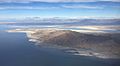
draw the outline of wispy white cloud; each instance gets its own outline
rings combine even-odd
[[[82,9],[80,8],[87,9],[103,9],[104,7],[93,6],[83,5],[63,5],[62,7],[66,8],[77,9]]]
[[[23,9],[29,10],[29,9],[33,10],[37,9],[35,10],[41,10],[54,9],[64,9],[62,8],[69,9],[104,9],[104,7],[93,6],[83,5],[62,5],[64,4],[60,5],[60,7],[58,6],[48,6],[50,7],[46,6],[48,7],[44,6],[23,6],[25,7],[21,6],[3,6],[5,7],[1,6],[0,5],[0,10],[11,9],[16,9],[14,10]]]
[[[0,2],[33,2],[31,1],[36,2],[91,2],[96,0],[0,0]]]
[[[24,9],[29,10],[29,9],[33,10],[38,9],[36,10],[40,10],[53,9],[59,9],[59,7],[38,7],[26,6],[22,7],[24,6],[11,7],[7,6],[8,7],[0,7],[0,10],[11,9],[17,9],[15,10],[20,9]]]
[[[120,0],[0,0],[0,2],[21,2],[25,3],[34,1],[35,2],[90,2],[103,1],[109,1],[116,2],[120,2]]]
[[[116,2],[120,2],[120,0],[100,0],[103,1],[109,1]]]

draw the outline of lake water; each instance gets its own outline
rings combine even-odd
[[[8,33],[3,31],[6,29],[13,29],[7,26],[1,25],[0,28],[0,66],[119,66],[120,64],[120,60],[114,59],[102,59],[94,57],[81,56],[77,56],[63,52],[62,50],[54,48],[46,47],[37,46],[33,43],[28,41],[28,39],[25,33]]]

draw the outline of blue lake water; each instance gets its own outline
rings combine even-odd
[[[0,66],[119,66],[120,64],[120,60],[118,59],[102,59],[94,57],[78,56],[73,55],[66,53],[59,49],[46,47],[37,46],[33,43],[28,41],[28,39],[25,33],[10,33],[4,32],[4,30],[13,29],[12,27],[11,29],[9,25],[0,25]]]
[[[93,57],[77,56],[72,55],[65,53],[62,51],[58,49],[52,48],[42,47],[34,45],[34,43],[29,42],[28,39],[24,33],[12,33],[0,32],[0,66],[87,66],[91,65],[92,66],[119,66],[120,62],[120,60],[101,59]]]

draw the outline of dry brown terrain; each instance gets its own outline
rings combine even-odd
[[[116,58],[120,58],[120,33],[90,33],[86,34],[88,33],[83,33],[67,30],[51,29],[19,29],[17,30],[13,30],[8,32],[26,32],[28,37],[30,41],[34,41],[35,42],[39,45],[43,44],[47,45],[56,46],[67,47],[77,49],[77,50],[82,49],[86,49],[86,51],[81,53],[87,53],[87,55],[97,56],[101,57]]]

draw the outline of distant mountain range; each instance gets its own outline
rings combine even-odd
[[[120,25],[120,19],[86,19],[72,18],[65,18],[67,19],[63,18],[42,18],[34,17],[36,18],[31,18],[20,20],[18,20],[18,22],[22,23],[20,22],[25,23],[33,23],[46,24],[54,24],[52,25],[56,24],[60,24],[58,25],[63,24],[76,25]]]
[[[50,25],[48,24],[53,25],[66,25],[64,24],[73,25],[120,25],[120,19],[87,19],[73,18],[62,18],[58,17],[50,18],[46,18],[34,17],[32,18],[27,18],[21,19],[17,20],[19,19],[13,20],[13,21],[13,22],[25,24],[27,25],[28,24],[32,24],[30,25],[34,24],[33,25],[37,24],[38,25],[42,24],[45,25]],[[12,20],[6,20],[8,21],[12,21]]]

